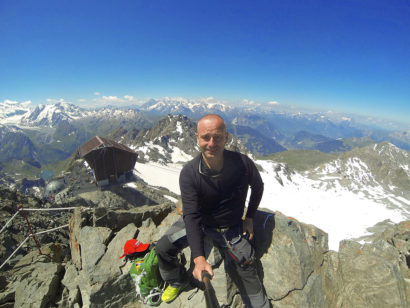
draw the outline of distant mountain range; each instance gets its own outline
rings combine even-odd
[[[307,113],[292,111],[279,111],[276,106],[264,105],[265,106],[251,104],[235,107],[204,101],[195,101],[187,99],[173,99],[168,98],[159,100],[150,100],[138,109],[148,115],[164,116],[168,114],[176,115],[181,114],[195,120],[208,113],[215,113],[223,116],[228,124],[228,128],[233,134],[235,129],[242,127],[251,128],[267,139],[258,141],[261,146],[248,146],[263,155],[288,149],[316,149],[327,152],[345,151],[351,149],[347,140],[354,138],[369,138],[377,142],[388,141],[403,149],[410,150],[410,131],[395,131],[383,129],[376,123],[370,122],[366,119],[361,122],[345,115],[331,114],[321,112]],[[314,142],[311,137],[315,135],[317,137],[322,136],[320,141]],[[304,132],[308,140],[300,140],[300,135]],[[250,138],[245,135],[258,135],[244,133],[241,139]],[[277,142],[280,146],[270,144],[270,140]],[[304,142],[310,146],[303,147]]]
[[[0,162],[3,166],[13,161],[21,161],[40,169],[70,157],[77,147],[95,135],[122,137],[140,153],[141,160],[156,155],[166,161],[170,159],[169,153],[162,153],[155,147],[166,144],[179,148],[192,148],[186,153],[193,153],[196,143],[194,134],[188,140],[175,135],[179,132],[168,128],[166,122],[172,120],[167,115],[179,116],[180,129],[184,132],[195,128],[196,121],[206,113],[217,113],[225,118],[228,130],[234,137],[232,145],[245,147],[255,155],[264,155],[291,150],[317,150],[323,153],[335,153],[349,151],[359,146],[386,141],[406,150],[410,150],[410,131],[389,131],[358,124],[349,118],[319,113],[284,112],[276,110],[274,106],[256,106],[251,104],[235,107],[213,102],[212,100],[199,100],[163,98],[159,100],[152,99],[138,108],[134,106],[118,108],[112,106],[96,109],[87,109],[63,102],[37,106],[31,110],[26,102],[21,104],[9,101],[0,103],[0,139],[1,143]],[[146,141],[149,134],[157,135],[157,139]],[[140,149],[150,148],[146,154]],[[152,148],[148,142],[152,142]]]
[[[172,98],[164,98],[159,100],[152,99],[147,102],[140,107],[141,110],[146,112],[152,115],[160,115],[162,116],[168,114],[176,115],[181,114],[193,119],[202,117],[204,115],[210,113],[214,113],[227,115],[229,114],[232,116],[235,112],[236,108],[226,105],[218,103],[208,102],[203,100],[197,101],[189,99],[181,98],[174,99]]]
[[[98,109],[86,109],[70,104],[60,102],[56,104],[40,105],[33,109],[29,109],[25,104],[5,103],[0,103],[0,124],[0,139],[1,143],[0,162],[5,169],[11,169],[20,174],[27,173],[32,176],[49,165],[58,163],[70,157],[77,148],[83,143],[96,135],[107,135],[119,127],[130,128],[140,128],[152,126],[153,122],[134,108],[122,108],[106,107]],[[25,163],[36,167],[37,171],[31,168],[27,170]]]

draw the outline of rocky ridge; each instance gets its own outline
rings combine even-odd
[[[317,186],[329,188],[344,187],[355,193],[364,195],[368,198],[395,207],[400,207],[404,212],[408,212],[407,208],[409,204],[410,194],[408,187],[410,187],[410,152],[400,149],[390,143],[385,142],[383,143],[370,145],[341,154],[337,159],[333,160],[305,173],[307,177],[318,180]]]
[[[34,161],[37,159],[37,155],[35,147],[31,140],[17,127],[11,126],[0,125],[0,143],[2,146],[0,149],[0,163],[9,161],[14,159],[19,160]]]
[[[134,129],[128,130],[118,130],[111,135],[121,143],[126,144],[138,154],[138,160],[142,162],[157,162],[162,164],[184,162],[198,154],[198,148],[196,138],[196,127],[197,123],[182,115],[173,116],[169,115],[159,121],[156,125],[149,129],[144,129],[138,130]],[[239,150],[244,153],[249,152],[235,136],[231,135],[231,137],[226,148]]]
[[[40,232],[66,225],[72,214],[72,210],[54,210],[60,208],[72,208],[78,206],[82,206],[86,208],[102,208],[120,210],[127,210],[144,205],[151,206],[162,204],[168,207],[174,203],[170,200],[177,200],[177,195],[163,188],[152,187],[137,177],[134,182],[121,185],[112,186],[108,189],[100,190],[90,184],[93,189],[84,189],[85,184],[82,179],[82,168],[79,161],[74,160],[70,167],[70,176],[66,177],[66,181],[73,184],[58,194],[53,202],[30,195],[26,195],[10,189],[5,186],[0,186],[0,216],[1,226],[5,228],[0,235],[0,264],[10,255],[27,236],[29,231],[24,215],[28,217],[33,233]],[[41,245],[52,242],[67,243],[69,234],[67,228],[44,234],[37,239]],[[24,255],[29,251],[37,247],[34,241],[29,240],[24,244],[10,263],[11,267]],[[20,207],[31,209],[50,209],[50,211],[28,211],[21,212],[5,227],[6,223],[17,212]],[[72,179],[77,179],[82,189],[77,188],[78,184]]]
[[[302,223],[279,212],[258,211],[255,218],[256,252],[259,259],[259,273],[273,307],[407,307],[410,303],[410,221],[393,226],[389,226],[369,243],[362,245],[353,241],[342,241],[338,252],[328,250],[327,234],[314,226]],[[6,271],[0,275],[0,307],[144,307],[136,300],[133,283],[128,273],[131,263],[119,258],[122,254],[122,248],[126,240],[136,237],[143,242],[153,243],[161,237],[170,225],[180,217],[174,210],[174,204],[142,205],[125,209],[105,207],[95,207],[89,210],[79,206],[69,220],[69,236],[51,240],[48,244],[42,243],[41,255],[35,250],[28,250]],[[243,307],[236,288],[225,274],[218,252],[209,248],[209,260],[215,267],[215,276],[212,280],[219,302],[227,307]],[[159,307],[201,307],[205,305],[202,291],[196,292],[195,283],[170,304],[163,304]],[[26,202],[30,204],[37,200],[24,200],[20,195],[3,196],[2,209],[12,206],[14,197],[21,203]],[[184,253],[189,268],[189,248]]]

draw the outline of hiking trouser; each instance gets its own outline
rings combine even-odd
[[[262,284],[257,274],[256,265],[253,248],[249,241],[242,237],[242,224],[221,231],[215,228],[203,227],[204,234],[213,240],[214,245],[218,247],[224,259],[225,269],[238,288],[240,292],[242,299],[246,307],[261,308],[267,308],[271,306],[263,290]],[[157,243],[156,249],[161,277],[167,282],[174,286],[180,285],[183,281],[186,274],[185,269],[180,263],[178,257],[178,253],[188,245],[184,223],[181,217]],[[232,249],[228,246],[232,245],[235,249],[235,255],[232,255]]]
[[[161,276],[164,281],[174,286],[180,286],[184,280],[186,273],[185,267],[179,262],[178,253],[188,246],[185,226],[182,217],[177,222],[173,224],[156,244],[156,251],[158,259],[158,263]]]

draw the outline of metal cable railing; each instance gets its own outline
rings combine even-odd
[[[26,242],[28,239],[32,238],[34,239],[39,250],[40,254],[42,254],[40,249],[39,244],[36,239],[35,236],[55,231],[69,226],[69,224],[64,225],[47,230],[42,231],[35,233],[32,232],[31,226],[27,216],[21,212],[40,211],[57,211],[72,210],[76,208],[76,207],[53,208],[26,208],[20,207],[17,211],[5,224],[0,231],[0,235],[4,231],[13,219],[20,213],[25,217],[28,227],[29,231],[28,235],[12,253],[0,266],[0,269],[9,261]],[[92,209],[89,207],[87,208],[82,208],[83,211],[90,210]]]

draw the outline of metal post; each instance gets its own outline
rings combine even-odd
[[[29,231],[28,236],[33,238],[37,247],[39,251],[39,254],[42,255],[41,248],[40,250],[40,245],[34,234],[32,230],[31,225],[27,216],[27,215],[24,210],[23,206],[20,206],[19,208],[19,212],[22,214],[25,219],[27,223],[28,229]]]

